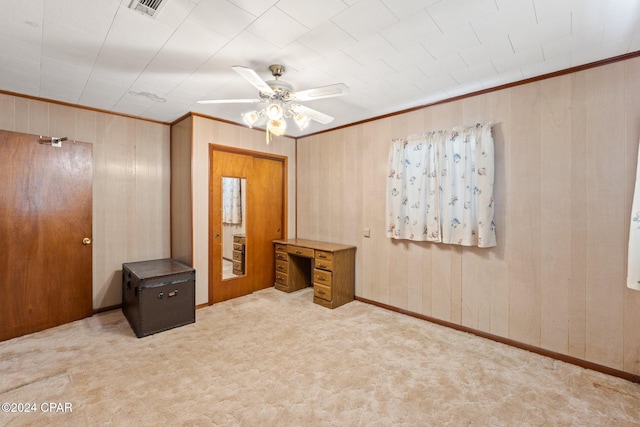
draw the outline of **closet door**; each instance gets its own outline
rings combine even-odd
[[[253,164],[253,177],[250,189],[253,210],[258,214],[250,216],[253,243],[252,263],[250,264],[253,269],[253,291],[273,286],[275,279],[275,265],[273,240],[280,239],[284,236],[284,202],[284,179],[283,175],[284,169],[283,162],[270,159],[255,157]]]
[[[259,153],[227,147],[211,145],[210,153],[209,276],[209,303],[211,304],[249,294],[257,290],[272,286],[274,282],[274,254],[272,240],[284,237],[284,206],[285,158],[272,158]],[[225,195],[223,179],[237,179],[241,181],[242,194],[236,197],[242,200],[241,213],[241,220],[235,219],[230,225],[228,217],[223,214]],[[244,267],[238,271],[234,268],[230,274],[230,263]],[[233,243],[233,236],[243,240],[242,246]],[[239,250],[232,250],[234,246],[239,246]]]

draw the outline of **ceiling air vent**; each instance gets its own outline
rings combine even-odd
[[[130,4],[129,8],[137,11],[152,17],[155,16],[167,0],[132,0]]]

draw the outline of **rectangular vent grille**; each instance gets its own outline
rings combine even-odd
[[[130,4],[129,8],[135,10],[152,17],[156,14],[167,0],[132,0]]]

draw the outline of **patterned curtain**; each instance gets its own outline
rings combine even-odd
[[[240,178],[223,177],[222,180],[223,207],[222,212],[222,221],[226,224],[242,224],[242,206],[241,183]]]
[[[440,242],[468,246],[491,247],[496,245],[495,233],[493,193],[494,173],[494,150],[490,124],[472,126],[448,131],[439,131],[397,139],[392,142],[389,154],[389,171],[387,181],[387,236],[396,239]]]

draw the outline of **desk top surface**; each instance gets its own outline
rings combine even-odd
[[[273,243],[298,246],[308,248],[325,251],[332,252],[340,251],[350,249],[356,249],[356,247],[351,245],[346,245],[342,244],[319,241],[295,238],[293,239],[274,240]]]

